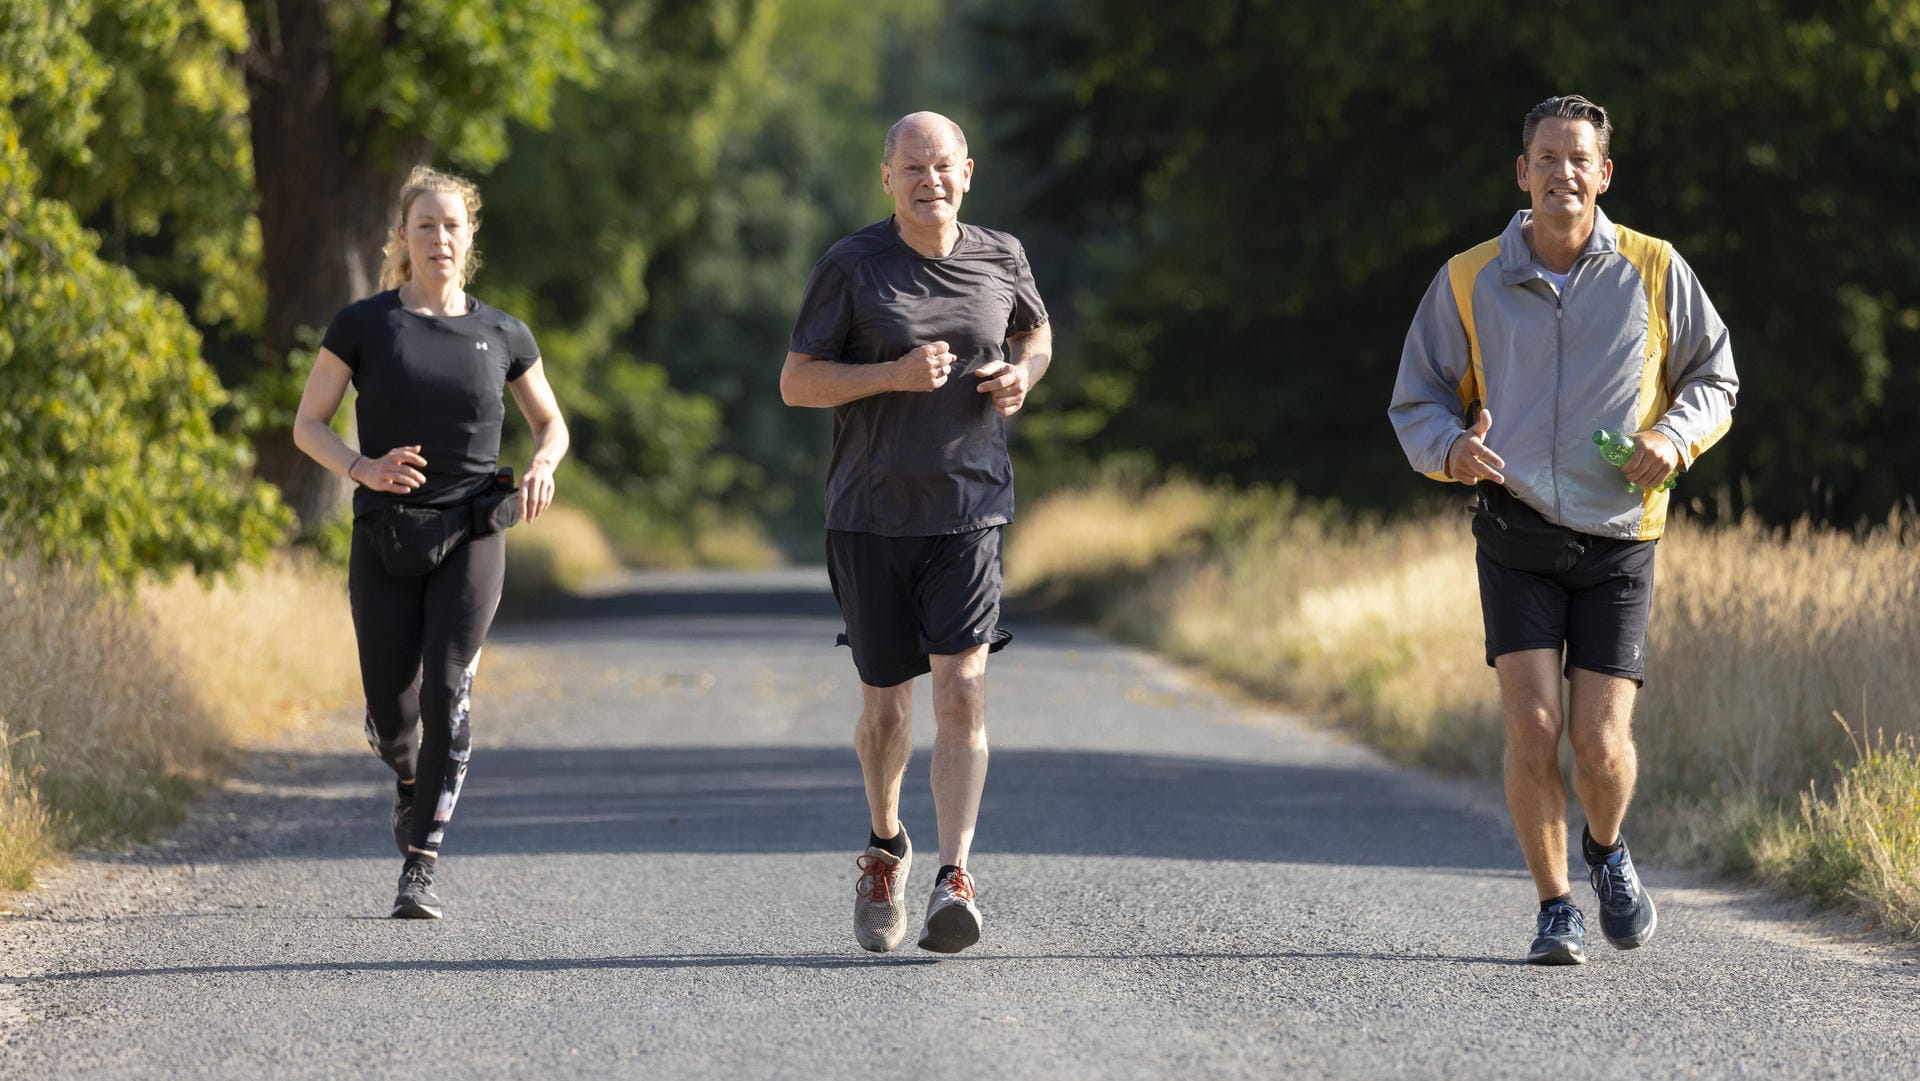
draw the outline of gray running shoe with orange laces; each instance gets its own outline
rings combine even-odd
[[[875,952],[888,952],[899,946],[906,934],[907,922],[904,893],[912,857],[911,844],[903,827],[900,835],[906,842],[907,851],[899,858],[879,847],[870,847],[856,861],[860,874],[855,886],[854,921],[856,939],[862,948]]]
[[[982,918],[976,903],[976,887],[971,875],[963,869],[951,871],[936,882],[930,898],[925,928],[918,944],[922,949],[943,953],[956,953],[976,943],[981,938]]]

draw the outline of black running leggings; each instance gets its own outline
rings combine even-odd
[[[439,566],[423,577],[399,578],[386,572],[365,528],[354,529],[349,566],[349,590],[366,705],[365,734],[375,753],[402,779],[415,779],[412,847],[437,853],[464,781],[470,753],[470,693],[481,650],[501,596],[505,555],[504,532],[470,540],[450,552]]]

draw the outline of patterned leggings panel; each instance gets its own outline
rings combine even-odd
[[[363,530],[355,529],[349,567],[349,586],[366,707],[365,734],[372,749],[401,780],[415,780],[413,848],[438,851],[466,776],[470,754],[471,692],[483,645],[499,602],[504,576],[504,533],[473,539],[453,550],[437,568],[421,578],[399,578],[388,573]]]

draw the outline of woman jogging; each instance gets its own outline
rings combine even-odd
[[[404,861],[392,917],[439,918],[442,904],[433,889],[438,850],[465,778],[470,749],[469,696],[483,643],[502,593],[505,528],[520,518],[535,520],[553,500],[553,472],[568,448],[568,433],[526,324],[463,291],[478,262],[473,240],[482,201],[471,182],[421,166],[404,183],[380,278],[384,292],[349,305],[332,320],[304,389],[294,427],[295,443],[321,465],[356,482],[348,585],[366,704],[365,736],[398,778],[391,828]],[[516,491],[509,470],[496,470],[504,415],[502,387],[509,389],[534,432],[534,454]],[[361,450],[348,447],[330,427],[350,381],[358,393],[355,410]]]

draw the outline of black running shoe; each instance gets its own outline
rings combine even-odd
[[[433,891],[436,859],[416,856],[408,859],[403,869],[391,914],[391,918],[439,919],[442,914],[441,901]]]
[[[1551,905],[1538,914],[1536,934],[1526,959],[1528,963],[1542,965],[1572,965],[1585,963],[1584,942],[1584,921],[1579,909],[1569,902],[1564,901]]]
[[[413,821],[413,802],[410,796],[397,794],[392,811],[391,822],[393,833],[399,852],[405,858],[409,853]]]
[[[1640,881],[1623,840],[1615,853],[1600,862],[1589,864],[1590,881],[1600,903],[1600,924],[1606,938],[1616,949],[1627,950],[1637,948],[1650,940],[1656,928],[1657,916],[1653,901]]]

